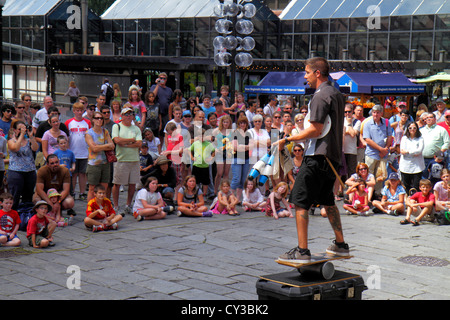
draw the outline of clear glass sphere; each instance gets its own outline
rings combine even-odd
[[[253,61],[253,60],[252,56],[248,53],[241,52],[236,55],[235,60],[236,65],[240,67],[248,67],[252,65]]]
[[[216,54],[215,53],[214,60],[216,64],[217,65],[222,67],[229,66],[230,66],[232,61],[232,55],[228,52],[220,52]]]
[[[243,8],[244,16],[247,18],[253,18],[255,16],[256,12],[256,6],[251,3],[246,3]]]
[[[251,21],[243,19],[240,20],[236,22],[236,31],[241,34],[247,35],[253,32],[254,28],[253,24]]]
[[[218,19],[215,24],[215,28],[218,33],[225,34],[229,34],[233,31],[231,31],[232,27],[232,23],[230,20],[224,19]]]
[[[218,50],[222,50],[226,47],[224,45],[225,41],[225,37],[221,36],[216,36],[213,41],[213,45],[214,49]]]

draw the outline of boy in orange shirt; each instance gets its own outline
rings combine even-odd
[[[94,232],[102,231],[107,230],[116,230],[118,226],[117,222],[122,221],[122,215],[117,215],[114,209],[110,200],[106,198],[106,189],[101,185],[97,185],[94,189],[94,198],[89,201],[87,206],[86,213],[87,216],[84,221],[86,227]]]

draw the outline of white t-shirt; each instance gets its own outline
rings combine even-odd
[[[142,203],[142,200],[146,201],[148,205],[157,205],[159,199],[162,199],[161,194],[158,192],[149,192],[147,189],[143,188],[137,192],[135,197],[135,201],[133,207],[133,212],[137,212],[139,209],[143,209],[144,207]]]
[[[89,153],[88,146],[85,140],[85,135],[90,128],[91,128],[91,124],[89,120],[83,118],[83,119],[79,121],[74,118],[67,120],[65,124],[69,131],[70,132],[69,141],[70,150],[74,153],[76,159],[88,159]]]
[[[357,145],[358,137],[357,133],[354,137],[352,137],[348,134],[344,134],[343,145],[343,152],[346,154],[351,154],[356,155],[357,153]],[[353,119],[352,122],[353,129],[357,132],[359,132],[361,127],[361,123],[359,120]],[[345,131],[349,125],[347,121],[348,120],[344,120],[344,133]]]
[[[252,129],[248,130],[249,133],[252,140],[255,144],[255,146],[258,141],[262,142],[266,142],[269,138],[270,139],[269,133],[264,129],[260,129],[258,133],[256,131],[253,127]],[[255,163],[265,155],[267,154],[267,146],[265,143],[264,145],[260,144],[259,147],[257,146],[254,147],[251,153],[251,158],[250,163]]]
[[[36,112],[35,116],[33,119],[32,123],[32,127],[36,128],[37,129],[42,121],[44,121],[48,120],[48,113],[46,108],[42,108]]]

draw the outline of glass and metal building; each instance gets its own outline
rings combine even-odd
[[[215,66],[212,41],[216,35],[214,8],[220,0],[117,0],[99,17],[89,11],[88,21],[90,52],[82,55],[82,32],[79,26],[79,9],[81,0],[7,0],[3,13],[3,44],[5,96],[12,96],[27,91],[42,97],[42,92],[62,92],[64,88],[59,86],[72,78],[86,85],[86,95],[96,96],[103,77],[107,76],[127,87],[135,77],[145,86],[151,86],[158,71],[169,73],[169,84],[190,96],[196,86],[203,86],[206,91],[216,90],[219,83],[228,83],[227,69]],[[333,70],[381,72],[396,69],[416,78],[448,69],[448,52],[450,48],[450,0],[273,0],[267,1],[252,0],[258,11],[252,21],[255,27],[251,35],[256,40],[256,47],[251,53],[255,61],[250,68],[238,68],[238,87],[259,81],[268,71],[302,71],[304,60],[312,56],[322,56],[330,60]],[[268,6],[278,9],[283,6],[284,10],[270,10]]]
[[[305,59],[312,55],[317,55],[325,57],[331,60],[382,61],[410,61],[437,62],[446,60],[445,54],[450,50],[450,0],[445,0],[292,0],[280,16],[283,26],[283,43],[292,59]]]
[[[80,1],[66,0],[7,0],[3,10],[2,46],[3,56],[4,97],[8,99],[18,98],[19,93],[27,92],[31,94],[35,100],[40,101],[47,94],[50,82],[48,66],[48,57],[52,54],[82,54],[81,31],[81,6]],[[101,29],[101,19],[89,10],[88,21],[88,34],[91,41],[98,41]]]

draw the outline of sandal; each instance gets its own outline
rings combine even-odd
[[[421,224],[416,220],[412,220],[411,222],[413,225],[414,226],[418,226]]]
[[[405,225],[411,223],[411,221],[406,219],[403,220],[402,221],[401,219],[400,224]]]

